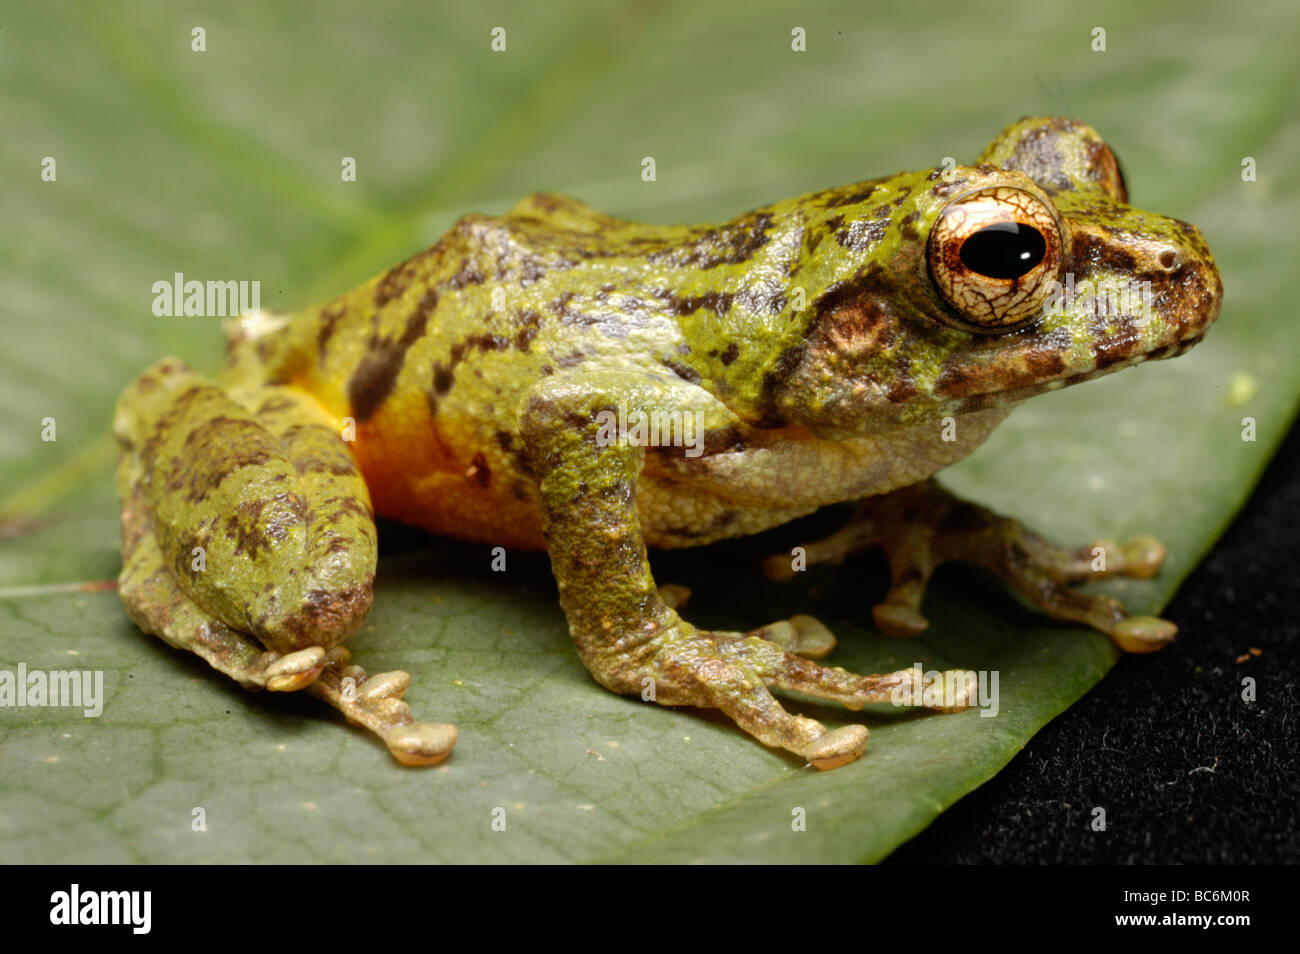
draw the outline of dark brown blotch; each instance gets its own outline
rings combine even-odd
[[[267,433],[254,421],[219,415],[204,422],[189,432],[184,443],[184,453],[171,460],[168,489],[172,493],[184,492],[186,502],[193,504],[202,502],[232,474],[244,468],[266,465],[274,457],[267,445]],[[146,445],[144,455],[148,467],[155,463],[151,458],[158,445]]]
[[[348,382],[349,402],[357,421],[368,421],[392,392],[409,348],[425,334],[431,312],[439,300],[436,291],[429,289],[420,299],[415,310],[408,318],[402,333],[396,338],[372,334],[364,356]]]
[[[322,309],[319,316],[319,326],[317,336],[317,342],[318,362],[323,365],[329,342],[345,312],[343,305],[333,307],[327,307]]]
[[[866,201],[876,192],[876,186],[868,185],[860,188],[846,187],[845,191],[834,190],[823,203],[823,209],[833,209],[861,203]]]
[[[738,264],[749,260],[769,242],[774,220],[770,212],[759,212],[743,217],[725,225],[695,232],[685,243],[647,253],[645,257],[650,262],[671,264],[678,267],[707,270],[722,265]]]
[[[663,362],[666,367],[679,377],[688,382],[696,385],[701,379],[701,375],[696,370],[681,362],[671,358],[665,358]]]
[[[433,391],[436,396],[445,395],[453,385],[457,367],[467,355],[475,351],[503,351],[511,347],[512,341],[504,336],[493,334],[472,334],[453,345],[449,352],[447,364],[437,360],[433,366]]]

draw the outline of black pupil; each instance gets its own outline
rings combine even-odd
[[[1046,243],[1042,234],[1033,227],[1015,222],[1007,222],[988,226],[972,234],[963,242],[960,253],[961,262],[968,270],[996,279],[1017,279],[1030,271],[1042,261],[1046,251]]]

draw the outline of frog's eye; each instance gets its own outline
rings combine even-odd
[[[1054,213],[1044,202],[1020,188],[994,187],[963,195],[947,205],[931,232],[927,248],[930,273],[942,297],[950,305],[963,328],[974,331],[1000,332],[1016,329],[1036,317],[1051,290],[1052,281],[1058,277],[1062,259],[1061,235]]]

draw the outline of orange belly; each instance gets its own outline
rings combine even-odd
[[[357,425],[356,440],[351,446],[369,490],[376,514],[419,526],[440,535],[511,548],[541,550],[545,545],[531,478],[521,472],[519,458],[501,446],[501,442],[479,431],[470,420],[443,413],[431,418],[423,398],[394,396],[373,418]]]

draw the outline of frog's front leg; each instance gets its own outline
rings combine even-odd
[[[1129,616],[1116,598],[1079,594],[1071,585],[1119,575],[1146,579],[1156,574],[1166,552],[1154,538],[1141,535],[1122,545],[1106,540],[1071,549],[1052,545],[1013,520],[957,498],[933,481],[928,481],[863,500],[850,523],[831,537],[804,546],[806,562],[837,565],[850,555],[868,547],[882,547],[890,563],[892,584],[886,599],[872,609],[877,627],[889,636],[911,637],[926,629],[929,623],[920,613],[921,599],[932,572],[943,562],[960,561],[983,567],[1003,578],[1026,600],[1052,618],[1086,624],[1108,635],[1118,647],[1129,652],[1152,652],[1171,642],[1177,631],[1173,623],[1151,616]],[[768,577],[779,579],[792,576],[790,556],[774,555],[763,564]],[[1098,563],[1098,549],[1104,551],[1104,563]]]
[[[416,722],[401,697],[410,680],[403,671],[367,676],[340,643],[361,624],[370,606],[377,541],[367,492],[350,453],[320,407],[302,393],[283,387],[260,387],[232,396],[171,358],[144,372],[120,400],[114,426],[123,451],[117,474],[123,521],[123,567],[118,586],[124,605],[140,628],[200,657],[247,688],[286,691],[306,689],[380,736],[400,762],[431,765],[449,754],[457,738],[454,726]]]
[[[729,411],[699,389],[674,379],[599,372],[550,378],[526,397],[521,408],[522,431],[539,489],[547,547],[572,636],[583,661],[598,682],[617,693],[640,694],[661,704],[719,708],[763,744],[794,752],[820,768],[832,768],[857,758],[864,749],[868,731],[860,724],[829,730],[817,721],[788,713],[772,695],[769,688],[796,690],[857,709],[870,702],[938,700],[931,708],[947,710],[967,706],[971,689],[969,674],[947,683],[957,688],[950,698],[930,684],[917,685],[912,669],[881,675],[859,675],[817,664],[804,657],[825,654],[829,640],[821,625],[800,616],[747,634],[698,630],[680,618],[665,601],[651,575],[637,511],[636,488],[646,449],[619,437],[612,423],[665,412],[696,414],[704,433],[736,424]]]

